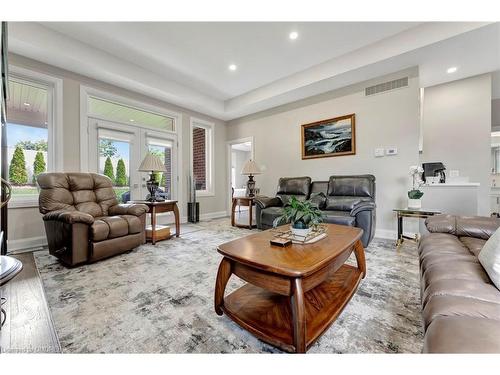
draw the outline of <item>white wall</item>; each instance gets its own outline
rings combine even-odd
[[[63,149],[64,162],[63,167],[64,171],[80,171],[80,85],[84,85],[176,112],[180,113],[183,121],[179,124],[182,134],[182,156],[183,164],[178,177],[184,181],[183,201],[187,203],[187,178],[190,168],[190,148],[189,144],[190,130],[190,118],[194,117],[215,123],[214,132],[215,145],[214,149],[215,169],[214,175],[215,195],[206,197],[199,197],[201,214],[207,216],[224,214],[227,210],[228,192],[226,180],[227,169],[226,162],[226,123],[203,114],[194,112],[175,105],[157,100],[67,71],[14,54],[9,54],[9,64],[55,76],[63,79],[63,134],[64,144],[60,145]],[[37,207],[9,209],[9,249],[22,247],[26,244],[31,244],[45,237],[45,233],[42,220]],[[180,208],[181,216],[186,216],[187,209],[183,204]]]
[[[491,78],[490,74],[481,75],[431,87],[425,89],[424,100],[423,131],[423,151],[420,157],[420,162],[429,162],[440,161],[444,163],[448,171],[458,169],[461,176],[468,176],[471,182],[478,182],[482,185],[478,190],[478,214],[483,215],[489,215],[490,211],[489,192],[491,157]]]
[[[408,166],[418,164],[418,114],[419,92],[416,68],[297,102],[258,114],[231,121],[227,124],[228,140],[251,136],[255,138],[255,161],[264,168],[263,174],[256,177],[257,185],[265,195],[274,195],[279,177],[292,176],[309,176],[314,180],[327,180],[332,174],[372,174],[376,176],[377,184],[377,229],[381,235],[393,234],[397,227],[392,208],[406,206],[407,191],[409,186]],[[301,124],[348,114],[356,113],[356,155],[305,160],[301,160]],[[364,87],[402,77],[410,75],[409,87],[386,93],[365,97]],[[398,147],[398,155],[374,158],[375,147]]]

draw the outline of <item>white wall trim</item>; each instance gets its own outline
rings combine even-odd
[[[29,250],[33,249],[40,248],[47,246],[47,240],[46,236],[36,236],[38,237],[33,237],[14,240],[9,240],[7,241],[9,253],[16,251],[25,250]]]

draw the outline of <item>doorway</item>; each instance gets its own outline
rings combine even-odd
[[[228,199],[229,203],[229,210],[232,206],[232,198],[235,197],[248,195],[246,186],[248,177],[240,173],[245,163],[249,160],[254,158],[254,140],[252,136],[244,138],[233,140],[228,142],[228,187],[229,195]],[[236,221],[239,223],[248,223],[248,215],[249,207],[241,206],[236,207]]]

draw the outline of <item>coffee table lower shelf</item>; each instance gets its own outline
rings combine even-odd
[[[291,301],[291,297],[278,294],[250,284],[246,284],[226,297],[221,308],[225,314],[242,327],[262,340],[287,352],[297,352],[294,345],[293,320]],[[355,292],[363,275],[358,268],[345,264],[325,281],[314,288],[304,293],[306,325],[306,346],[307,350],[315,342],[338,317]]]

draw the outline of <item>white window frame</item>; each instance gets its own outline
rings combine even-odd
[[[23,68],[13,65],[9,65],[9,80],[13,78],[15,80],[23,81],[48,88],[48,106],[51,110],[48,113],[48,117],[47,121],[48,125],[48,155],[47,172],[61,172],[63,168],[63,80],[54,76]],[[18,199],[12,199],[7,206],[10,208],[15,208],[38,207],[38,196],[32,198]]]
[[[206,147],[206,161],[205,165],[206,169],[206,189],[196,191],[197,196],[204,197],[215,196],[215,189],[214,166],[215,161],[214,154],[215,130],[215,123],[197,118],[191,116],[190,121],[190,156],[191,160],[190,167],[190,174],[193,175],[194,168],[193,145],[193,131],[195,127],[205,129],[206,141],[205,143]]]

